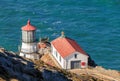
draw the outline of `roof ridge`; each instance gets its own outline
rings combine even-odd
[[[82,53],[87,55],[87,54],[79,45],[76,41],[70,38],[67,39],[67,37],[66,39],[68,40],[68,41],[70,45],[74,50],[74,51],[78,51],[75,46],[73,46],[71,42],[70,43],[69,39],[75,43],[78,45],[82,52]]]
[[[74,51],[77,51],[75,50],[75,47],[72,46],[71,42],[68,39],[72,40],[73,41],[75,42],[75,41],[67,37],[67,38],[65,37],[66,38],[66,41],[69,41],[67,42],[74,50]],[[69,43],[68,43],[69,42]]]
[[[64,58],[72,54],[74,53],[72,52],[80,52],[82,54],[87,55],[87,54],[79,45],[76,41],[70,38],[67,37],[63,38],[59,37],[57,38],[51,42],[56,50],[60,53],[63,58]]]

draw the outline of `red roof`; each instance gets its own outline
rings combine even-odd
[[[36,28],[30,24],[30,20],[28,20],[27,25],[24,26],[23,25],[22,30],[27,31],[32,31],[36,30]]]
[[[64,38],[60,37],[56,39],[51,42],[52,44],[55,48],[60,54],[63,58],[64,58],[75,52],[76,52],[76,51],[88,56],[84,50],[73,40],[69,38],[65,37]]]

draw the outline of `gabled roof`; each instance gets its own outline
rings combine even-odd
[[[56,39],[51,42],[51,43],[60,54],[63,58],[64,58],[77,51],[77,52],[81,52],[80,53],[85,55],[88,56],[84,50],[73,40],[69,38],[65,37],[60,37]]]
[[[30,24],[30,20],[28,20],[27,25],[23,26],[22,29],[24,31],[32,31],[36,30],[36,28]]]

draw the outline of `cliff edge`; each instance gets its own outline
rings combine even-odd
[[[39,60],[32,60],[23,58],[17,55],[13,52],[5,50],[4,48],[0,48],[0,81],[111,81],[115,80],[116,81],[120,81],[120,77],[119,79],[120,73],[118,71],[108,70],[105,69],[101,67],[92,68],[86,69],[82,69],[66,70],[55,67],[45,63],[43,61]],[[106,76],[102,78],[101,77],[101,76]],[[113,74],[114,72],[114,75],[110,75]]]

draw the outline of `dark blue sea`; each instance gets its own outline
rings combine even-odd
[[[30,19],[32,24],[37,27],[37,38],[44,37],[49,37],[50,41],[60,36],[61,31],[65,31],[65,36],[69,37],[77,41],[80,46],[89,54],[90,54],[97,64],[106,68],[118,70],[120,71],[120,0],[0,0],[0,45],[8,50],[13,50],[11,51],[17,52],[18,51],[18,47],[21,43],[21,27],[25,25],[26,25],[28,19]]]

